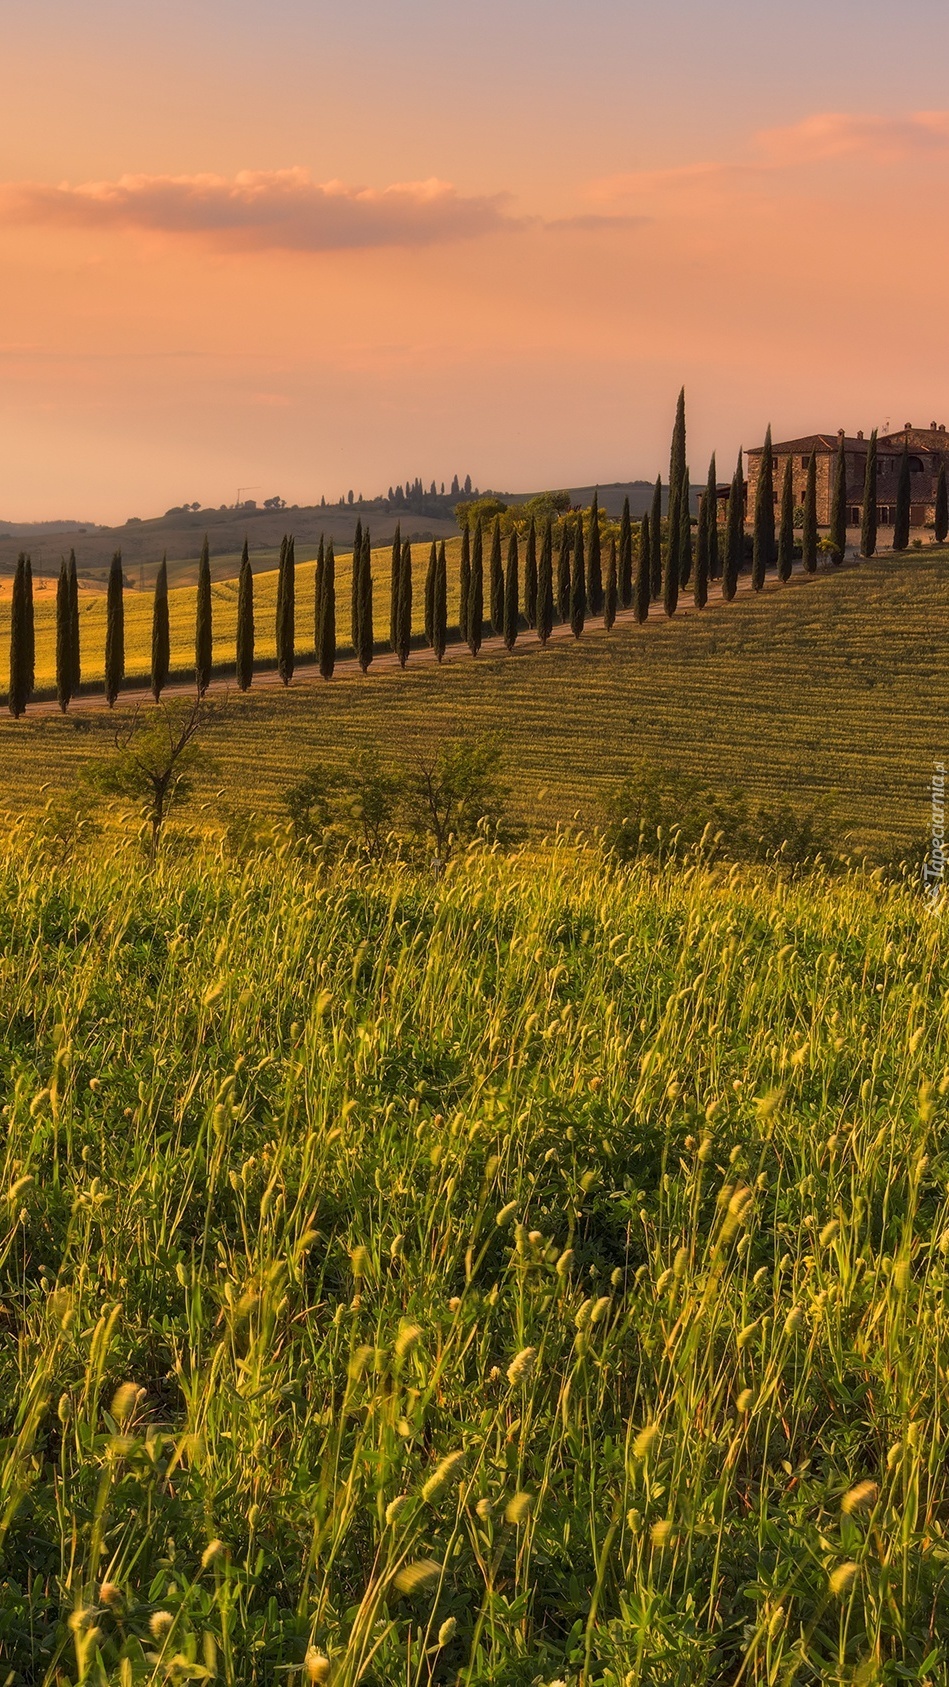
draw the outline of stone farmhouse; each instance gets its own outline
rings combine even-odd
[[[848,526],[857,527],[861,524],[868,443],[862,431],[852,438],[840,433],[816,434],[772,445],[776,506],[779,502],[786,463],[791,459],[795,505],[803,505],[811,456],[817,455],[817,509],[819,526],[829,527],[836,461],[841,439],[844,443],[847,473]],[[911,478],[911,527],[922,528],[934,521],[937,482],[941,465],[945,464],[949,472],[949,437],[945,424],[932,423],[929,428],[915,428],[908,422],[902,430],[878,438],[878,521],[881,526],[893,525],[900,465],[904,447],[909,451]],[[753,510],[764,448],[748,450],[748,512]]]

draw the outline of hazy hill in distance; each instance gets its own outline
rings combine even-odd
[[[393,507],[380,499],[350,505],[293,506],[278,510],[218,508],[176,511],[151,519],[131,518],[120,526],[108,527],[76,522],[0,523],[0,575],[12,575],[20,549],[29,548],[36,582],[57,576],[62,556],[75,547],[80,578],[86,586],[104,585],[112,554],[120,548],[128,584],[150,590],[163,553],[167,554],[170,585],[194,584],[197,576],[197,560],[205,532],[209,537],[212,577],[223,580],[236,574],[245,534],[254,569],[272,569],[284,532],[295,534],[298,560],[313,554],[322,534],[342,552],[351,549],[357,519],[370,526],[374,546],[390,541],[399,522],[403,537],[419,542],[458,534],[451,499],[437,498],[419,513]],[[627,494],[634,520],[650,508],[653,486],[649,481],[604,484],[598,488],[600,504],[611,517],[619,518]],[[566,488],[574,505],[589,506],[594,486]],[[526,502],[535,492],[495,494],[510,503]]]

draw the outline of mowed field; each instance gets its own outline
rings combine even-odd
[[[722,605],[715,593],[705,614],[681,613],[671,622],[655,610],[643,629],[626,622],[609,634],[591,622],[580,641],[559,640],[542,652],[532,638],[505,655],[459,656],[439,670],[413,653],[406,671],[344,672],[329,684],[311,678],[241,696],[232,690],[207,738],[217,764],[200,790],[202,825],[236,809],[278,814],[285,789],[309,762],[346,763],[356,750],[375,745],[385,759],[404,762],[443,735],[497,733],[511,784],[511,806],[537,838],[561,822],[597,823],[603,799],[639,754],[723,786],[740,784],[755,803],[806,806],[825,800],[836,831],[857,850],[882,850],[924,835],[932,763],[946,754],[949,552],[931,550],[825,572]],[[108,752],[122,709],[2,721],[3,804],[9,812],[28,812],[71,784],[94,759]],[[144,681],[148,666],[151,596],[126,596],[128,672]],[[187,669],[193,658],[194,590],[172,592],[173,661]],[[214,586],[215,659],[233,660],[236,581]],[[255,579],[259,654],[274,655],[275,575]],[[83,602],[84,672],[92,672],[104,641],[104,599],[98,594]],[[312,647],[313,562],[297,567],[297,620],[301,662]],[[37,683],[52,681],[52,596],[37,595]],[[389,552],[375,556],[377,638],[387,636]],[[337,563],[340,641],[349,635],[349,557]],[[421,627],[422,584],[428,546],[418,546],[416,558],[416,627]],[[450,618],[457,620],[457,542],[450,549]]]

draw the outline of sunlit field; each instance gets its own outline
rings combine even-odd
[[[946,1246],[947,982],[941,926],[914,893],[866,879],[611,868],[597,853],[558,845],[543,856],[461,856],[439,882],[396,868],[305,869],[291,855],[170,857],[148,876],[127,844],[58,866],[15,835],[0,868],[7,1088],[4,1168],[0,1644],[10,1683],[251,1682],[641,1684],[944,1681],[949,1608]]]

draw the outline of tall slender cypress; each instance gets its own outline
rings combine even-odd
[[[893,547],[894,552],[902,552],[908,547],[911,527],[911,472],[908,445],[904,445],[900,465],[897,487]]]
[[[402,544],[400,523],[397,523],[392,544],[390,582],[390,645],[393,651],[397,650],[399,635],[399,603],[401,572]]]
[[[545,646],[549,639],[554,620],[553,577],[553,540],[552,517],[548,514],[545,525],[538,570],[537,599],[537,615],[536,622],[540,643]]]
[[[292,535],[288,535],[278,587],[277,644],[278,672],[283,683],[286,687],[292,679],[295,665],[295,542]]]
[[[151,687],[154,698],[157,703],[168,681],[170,666],[170,627],[166,554],[164,554],[156,575],[153,605],[151,650]]]
[[[317,650],[320,672],[323,679],[328,681],[334,672],[336,657],[336,598],[335,559],[333,542],[331,538],[324,554],[324,565],[321,582],[319,640]]]
[[[360,598],[358,621],[358,643],[354,648],[362,672],[366,673],[374,655],[373,590],[371,538],[368,526],[363,533],[361,543]]]
[[[949,488],[947,488],[947,471],[945,461],[940,466],[938,474],[935,502],[935,515],[934,528],[936,544],[943,545],[949,535]]]
[[[817,571],[818,551],[817,485],[817,453],[812,449],[809,460],[804,503],[804,510],[802,534],[802,556],[804,571],[813,574]]]
[[[693,590],[695,606],[701,610],[706,606],[708,597],[709,563],[709,528],[710,514],[712,509],[707,488],[702,495],[699,508]]]
[[[313,601],[314,615],[314,649],[317,661],[320,645],[321,609],[324,572],[325,568],[325,552],[324,535],[321,533],[314,575],[314,597]]]
[[[8,701],[10,712],[16,720],[23,714],[31,694],[29,679],[28,600],[27,594],[26,557],[24,552],[19,553],[14,579],[11,606],[10,637],[10,667]]]
[[[29,697],[31,697],[35,689],[35,624],[31,554],[27,551],[25,559],[25,604],[26,608],[25,631],[26,671]]]
[[[500,517],[496,516],[493,528],[490,561],[490,617],[493,631],[497,636],[504,633],[504,570],[502,560]]]
[[[471,570],[471,543],[469,526],[466,521],[462,529],[459,580],[459,634],[462,641],[468,642],[468,605],[470,592]]]
[[[358,654],[361,642],[360,635],[360,623],[362,598],[363,538],[361,518],[357,518],[352,554],[350,627],[351,631],[351,642],[354,653]]]
[[[480,521],[476,524],[472,544],[471,561],[467,610],[467,641],[472,654],[475,658],[481,648],[484,612],[483,530]]]
[[[663,576],[662,557],[662,496],[661,477],[657,476],[656,484],[654,489],[650,517],[650,591],[652,600],[658,600],[662,595]]]
[[[114,705],[124,679],[125,666],[123,573],[121,551],[116,551],[113,556],[108,579],[107,594],[107,613],[105,655],[105,693],[110,709]]]
[[[781,582],[787,582],[791,577],[793,568],[794,530],[794,513],[792,463],[792,459],[789,454],[785,466],[781,493],[780,520],[777,554],[777,569],[778,577]]]
[[[573,542],[573,533],[564,515],[561,527],[561,537],[559,550],[555,601],[557,620],[562,623],[570,619],[571,569]]]
[[[677,583],[681,577],[681,537],[680,526],[682,515],[681,503],[683,479],[686,463],[686,440],[685,395],[683,387],[678,399],[670,455],[669,499],[666,584],[665,598],[667,613],[673,613],[675,608],[669,609],[669,602],[673,594],[668,575],[676,571]]]
[[[413,591],[413,569],[411,544],[409,540],[404,540],[402,548],[398,593],[398,628],[396,649],[400,667],[404,668],[408,659],[411,643]]]
[[[692,575],[693,555],[691,519],[691,490],[689,470],[687,464],[683,472],[680,497],[679,522],[679,583],[682,590],[688,583]]]
[[[741,453],[739,453],[739,464],[732,479],[727,507],[722,579],[722,596],[725,601],[732,601],[736,594],[739,573],[744,559],[744,484],[741,466]]]
[[[773,565],[775,547],[774,484],[772,432],[769,424],[766,434],[763,450],[761,455],[755,502],[752,581],[753,589],[757,592],[762,590],[767,569]]]
[[[236,676],[239,689],[244,693],[250,688],[253,679],[255,638],[253,573],[249,560],[249,548],[246,536],[242,551],[238,585],[236,648]]]
[[[70,641],[73,661],[72,682],[72,695],[79,695],[81,684],[80,613],[79,606],[78,580],[75,550],[71,548],[68,567],[69,585],[69,601],[71,632]]]
[[[519,615],[519,550],[516,529],[512,527],[509,540],[504,589],[503,635],[506,648],[511,651],[517,639]]]
[[[578,511],[574,545],[573,564],[571,575],[570,618],[571,629],[575,638],[579,638],[584,628],[587,607],[586,573],[583,520],[582,511]]]
[[[595,488],[591,506],[589,540],[587,548],[587,593],[590,612],[594,615],[599,615],[603,609],[604,594],[602,577],[601,540],[599,520],[598,492]]]
[[[433,598],[433,627],[432,646],[438,663],[442,663],[447,641],[447,562],[445,541],[441,540],[436,562]]]
[[[283,594],[285,581],[287,548],[290,537],[285,533],[282,537],[280,547],[277,574],[277,582],[275,616],[275,646],[279,668]]]
[[[426,573],[424,592],[424,627],[426,643],[431,649],[434,645],[435,586],[438,560],[437,543],[433,540],[431,544],[430,553]]]
[[[203,695],[207,690],[211,677],[213,644],[212,631],[212,601],[208,535],[205,536],[199,561],[197,589],[195,635],[195,672],[198,694]]]
[[[524,604],[525,616],[528,626],[532,628],[536,626],[537,618],[538,581],[536,520],[532,514],[526,542],[524,578]]]
[[[71,642],[71,623],[69,599],[69,579],[66,559],[63,555],[57,587],[56,604],[56,683],[57,699],[62,712],[66,713],[72,692],[73,664]]]
[[[708,580],[715,580],[719,577],[720,565],[718,518],[717,466],[715,452],[710,459],[706,495],[708,503],[706,535],[708,547]]]
[[[846,548],[847,514],[846,454],[844,437],[842,433],[839,438],[832,493],[830,538],[833,546],[832,561],[835,566],[840,566],[843,562]],[[907,518],[907,543],[909,524]]]
[[[618,587],[619,605],[624,609],[629,609],[633,601],[633,574],[632,529],[629,501],[628,495],[624,500],[620,531]]]
[[[644,513],[640,523],[638,552],[636,562],[633,603],[634,612],[636,621],[641,624],[648,619],[650,603],[652,596],[651,585],[652,549],[649,513]]]
[[[878,532],[877,506],[878,486],[878,433],[874,428],[869,441],[866,466],[862,518],[861,539],[861,553],[866,559],[871,557],[876,553]]]
[[[675,614],[679,596],[680,564],[679,548],[680,532],[677,516],[674,526],[670,524],[665,563],[664,578],[663,602],[666,615],[670,617]],[[677,510],[681,497],[681,485],[675,502]]]
[[[615,623],[618,601],[618,581],[617,548],[615,535],[610,536],[603,607],[604,625],[607,630],[611,630]]]

